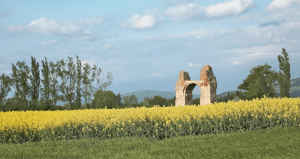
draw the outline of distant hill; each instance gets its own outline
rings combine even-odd
[[[160,91],[146,90],[140,90],[142,91],[138,91],[127,93],[121,94],[121,97],[129,96],[134,95],[137,97],[138,101],[138,103],[143,102],[145,97],[154,98],[155,94],[156,96],[160,96],[167,99],[174,98],[175,94],[175,91],[173,92]],[[295,97],[300,97],[300,77],[298,78],[291,79],[290,85],[290,97],[294,98]],[[226,97],[228,93],[236,93],[236,91],[227,91],[217,95],[219,97]],[[280,90],[279,86],[276,86],[274,87],[276,95],[280,96]],[[193,94],[193,98],[199,98],[201,93],[199,94]]]

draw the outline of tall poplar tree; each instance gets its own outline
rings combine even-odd
[[[65,72],[65,68],[66,62],[65,64],[64,59],[60,60],[58,60],[57,63],[57,71],[58,75],[61,79],[62,83],[59,85],[59,89],[61,93],[62,91],[62,95],[59,95],[59,100],[63,101],[64,103],[66,100],[66,96],[65,98],[66,91],[65,93],[65,88],[67,77],[67,75],[63,72]]]
[[[31,106],[33,110],[36,109],[37,103],[38,103],[39,95],[40,83],[40,79],[39,64],[33,56],[31,56],[31,72],[32,76],[30,77],[31,83],[31,102],[30,106]]]
[[[87,108],[87,102],[88,104],[91,100],[92,95],[93,97],[93,89],[92,84],[95,78],[97,69],[96,65],[91,69],[90,65],[87,63],[85,63],[83,69],[84,69],[83,78],[83,85],[84,85],[82,94],[85,100],[85,108]],[[101,69],[99,67],[99,71],[97,72],[97,76],[101,73]],[[90,71],[93,70],[93,72],[90,78],[89,79]]]
[[[290,98],[290,93],[289,95],[290,87],[290,66],[289,61],[288,54],[284,48],[282,48],[282,52],[283,56],[279,55],[278,58],[279,63],[279,67],[281,71],[279,71],[279,74],[278,83],[280,87],[280,95],[283,99],[285,97]],[[282,70],[283,72],[283,73],[281,72]],[[283,57],[284,55],[284,59]]]
[[[11,88],[10,87],[12,79],[8,76],[7,76],[3,73],[1,77],[0,75],[0,107],[3,107],[5,102],[6,102],[5,97],[7,97],[9,91],[11,91]]]
[[[77,108],[81,108],[81,100],[82,94],[81,89],[82,91],[81,84],[83,76],[81,70],[82,66],[81,65],[81,61],[80,61],[78,56],[76,54],[77,61],[77,65],[76,84],[77,84],[76,87],[76,102]]]
[[[27,97],[30,95],[30,86],[28,82],[28,79],[30,79],[29,71],[29,67],[26,65],[25,61],[22,62],[18,61],[16,65],[12,64],[12,71],[13,73],[11,75],[13,79],[13,83],[16,89],[15,94],[15,96],[19,102],[18,107],[19,105],[19,110],[27,110],[28,108],[28,102],[26,98]],[[19,68],[18,70],[16,66],[20,67]],[[24,108],[21,108],[22,107]]]
[[[50,78],[51,76],[50,81],[51,81],[50,88],[50,94],[53,100],[53,104],[56,106],[57,104],[58,99],[59,101],[59,95],[58,90],[59,92],[59,87],[57,77],[58,74],[57,69],[57,64],[54,64],[52,61],[48,64],[50,64]]]
[[[52,103],[50,99],[50,72],[48,62],[46,57],[45,56],[45,61],[42,60],[42,67],[43,67],[41,71],[42,71],[43,78],[42,82],[44,86],[42,89],[43,100],[44,100],[45,105],[45,109],[48,110],[51,108]]]
[[[66,64],[62,58],[62,60],[58,62],[59,66],[58,71],[60,76],[62,80],[62,84],[60,85],[60,89],[63,94],[61,97],[61,100],[65,102],[66,101],[68,101],[71,109],[74,109],[72,100],[73,102],[75,98],[75,93],[73,92],[75,87],[76,78],[76,74],[75,65],[72,60],[72,57],[67,57],[69,58],[68,63],[68,70],[65,70],[65,66]]]

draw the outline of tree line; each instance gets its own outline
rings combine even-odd
[[[65,63],[64,59],[58,60],[55,64],[52,61],[48,62],[46,56],[42,63],[42,68],[39,72],[39,64],[34,57],[31,56],[31,69],[26,65],[25,61],[21,62],[19,60],[16,64],[12,64],[12,72],[11,76],[8,76],[3,73],[0,77],[1,90],[0,95],[0,105],[1,111],[20,110],[48,110],[65,109],[62,107],[57,107],[57,102],[59,101],[68,102],[70,109],[81,109],[83,105],[81,103],[81,96],[88,102],[91,101],[92,95],[97,91],[106,89],[112,82],[113,77],[110,72],[107,76],[108,82],[100,84],[99,76],[102,70],[97,68],[95,64],[93,68],[87,63],[82,66],[78,56],[76,56],[77,60],[75,64],[71,57],[68,57],[68,59]],[[13,97],[5,99],[13,86],[16,90]],[[92,84],[97,76],[98,87],[94,87]],[[103,100],[97,100],[98,104]],[[58,78],[62,81],[59,84]],[[40,71],[43,78],[40,77]],[[86,103],[84,107],[86,108]]]
[[[87,63],[82,67],[78,56],[77,57],[76,65],[69,56],[66,64],[63,59],[55,62],[48,62],[46,56],[42,63],[42,67],[41,71],[43,79],[40,78],[39,63],[31,56],[31,69],[23,62],[18,61],[16,65],[12,64],[12,72],[11,77],[7,76],[3,73],[0,77],[1,88],[0,97],[0,107],[2,111],[19,110],[58,110],[66,109],[70,110],[77,109],[93,109],[106,108],[110,109],[114,108],[118,109],[128,107],[143,107],[164,106],[174,106],[176,98],[167,99],[160,96],[154,96],[154,98],[144,98],[143,102],[138,103],[137,99],[135,95],[121,97],[119,92],[117,96],[111,91],[105,89],[112,84],[113,77],[110,72],[107,76],[108,81],[100,84],[99,76],[102,70],[97,68],[95,64],[93,68]],[[252,68],[249,75],[238,87],[238,92],[231,94],[228,93],[227,97],[222,97],[218,98],[218,102],[227,102],[237,97],[241,100],[252,100],[256,98],[262,99],[264,95],[271,98],[278,97],[273,87],[279,85],[280,89],[280,96],[289,98],[290,82],[290,67],[288,55],[283,47],[282,52],[283,56],[278,56],[279,65],[280,69],[279,73],[270,70],[271,66],[266,63],[265,65]],[[16,90],[13,98],[5,99],[10,90],[13,86]],[[62,107],[57,107],[57,101],[69,102]],[[200,98],[193,98],[193,104],[198,105],[200,102]],[[96,76],[98,87],[91,86],[95,80]],[[86,100],[84,107],[81,103],[81,96]],[[57,80],[58,76],[61,80],[61,83]],[[64,69],[66,65],[68,70]],[[278,84],[274,84],[277,80]],[[92,95],[95,98],[92,100]],[[84,72],[81,71],[83,68]]]

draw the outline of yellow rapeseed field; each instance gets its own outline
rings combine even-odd
[[[292,121],[294,125],[299,126],[300,104],[300,98],[289,98],[277,99],[263,98],[260,100],[256,99],[252,101],[244,101],[212,104],[203,106],[158,107],[148,108],[143,107],[134,109],[96,109],[53,111],[32,111],[20,112],[16,111],[8,112],[0,112],[0,142],[19,142],[43,140],[43,138],[62,138],[68,134],[86,135],[91,133],[96,134],[102,134],[106,131],[106,135],[117,134],[125,135],[131,132],[138,134],[142,132],[146,132],[157,137],[161,134],[170,134],[170,132],[194,133],[200,130],[204,131],[203,126],[203,122],[209,120],[208,124],[210,128],[223,129],[229,130],[229,125],[233,126],[238,124],[245,125],[245,119],[251,120],[250,125],[254,125],[260,122],[264,119],[262,124],[269,125],[278,125]]]

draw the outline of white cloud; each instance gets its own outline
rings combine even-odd
[[[233,20],[233,22],[237,23],[241,23],[254,19],[260,18],[262,16],[259,12],[258,14],[247,14],[241,15],[237,17],[236,16]]]
[[[111,47],[112,46],[108,44],[104,44],[103,47],[103,48],[107,49]]]
[[[121,23],[121,27],[127,27],[140,29],[143,28],[150,28],[154,26],[155,22],[153,18],[151,16],[147,15],[140,17],[139,18],[139,14],[134,14],[136,15],[132,16],[128,22],[125,22]]]
[[[201,64],[197,64],[189,63],[188,66],[190,67],[197,66],[201,66]]]
[[[192,3],[189,3],[185,5],[179,5],[175,7],[171,7],[166,10],[166,11],[162,13],[167,16],[173,17],[173,20],[177,22],[179,22],[186,21],[191,19],[200,17],[204,15],[205,15],[205,8],[201,6],[196,5]]]
[[[7,28],[7,31],[14,32],[27,32],[42,33],[46,33],[47,35],[51,34],[62,35],[68,35],[77,34],[81,31],[82,25],[96,25],[101,24],[104,20],[104,18],[89,18],[73,22],[69,20],[65,20],[64,22],[59,22],[52,20],[48,20],[44,17],[33,21],[29,24],[25,26],[19,25],[15,26],[11,26]],[[91,34],[91,31],[83,31],[82,34]],[[89,39],[87,38],[81,38],[84,39]]]
[[[91,31],[85,31],[82,33],[87,34],[91,34]]]
[[[282,55],[281,53],[282,47],[277,45],[271,45],[258,46],[254,46],[250,47],[242,48],[235,49],[223,51],[217,51],[220,53],[233,53],[237,54],[232,58],[228,58],[225,60],[233,61],[231,60],[235,61],[230,64],[232,65],[240,65],[246,63],[252,63],[255,61],[261,61],[276,60],[278,56],[278,55]],[[239,61],[244,61],[244,63],[243,63]]]
[[[132,25],[133,28],[146,28],[153,27],[155,23],[154,19],[151,16],[147,15],[144,16],[139,18],[139,15],[136,15],[130,20],[134,21]]]
[[[228,16],[241,14],[241,13],[254,6],[255,5],[253,1],[251,0],[232,0],[234,1],[229,1],[215,5],[212,5],[206,8],[202,6],[197,5],[193,3],[184,4],[173,7],[168,8],[167,10],[163,12],[164,15],[172,17],[174,22],[181,22],[196,19],[211,18]]]
[[[233,15],[237,15],[254,6],[254,2],[251,0],[232,0],[234,1],[229,1],[222,3],[220,3],[216,5],[212,5],[208,7],[207,7],[206,11],[207,17],[221,17]]]
[[[57,42],[55,40],[51,40],[49,41],[43,41],[39,44],[42,46],[53,45]]]
[[[22,25],[15,26],[11,26],[6,30],[13,32],[23,32],[46,33],[47,35],[50,34],[59,34],[68,35],[77,32],[79,29],[80,31],[80,26],[75,24],[73,24],[69,21],[65,21],[64,23],[59,23],[53,20],[46,20],[46,18],[44,17],[37,20],[32,21],[31,23],[26,26],[20,26]]]
[[[300,29],[300,22],[291,22],[287,23],[282,23],[282,28],[285,30],[295,30],[295,31]]]
[[[150,10],[146,11],[146,15],[140,17],[140,15],[138,14],[133,15],[129,20],[126,20],[120,23],[120,26],[123,27],[128,27],[134,29],[143,29],[152,28],[159,22],[163,20],[162,16],[157,15],[157,9],[153,9],[155,10]]]
[[[154,36],[150,36],[143,39],[150,40],[156,40],[173,39],[178,39],[182,38],[195,37],[193,38],[200,40],[198,39],[202,39],[208,36],[209,31],[201,30],[199,31],[193,31],[181,34],[170,35]]]
[[[220,52],[224,52],[224,53],[228,52],[235,53],[246,53],[261,52],[279,52],[277,51],[282,49],[280,48],[282,47],[274,45],[270,44],[272,45],[256,46],[255,46],[244,48],[235,49],[231,50],[223,51],[218,51]]]
[[[97,17],[95,18],[87,18],[82,20],[78,20],[77,23],[80,24],[94,25],[98,25],[104,22],[105,18],[103,17]]]
[[[276,38],[272,41],[278,43],[287,42],[286,38]]]
[[[293,5],[300,4],[300,1],[298,0],[275,0],[271,2],[266,9],[268,11],[276,11],[285,9],[291,7]]]
[[[239,65],[244,64],[238,61],[234,61],[234,63],[233,61],[231,65]]]

